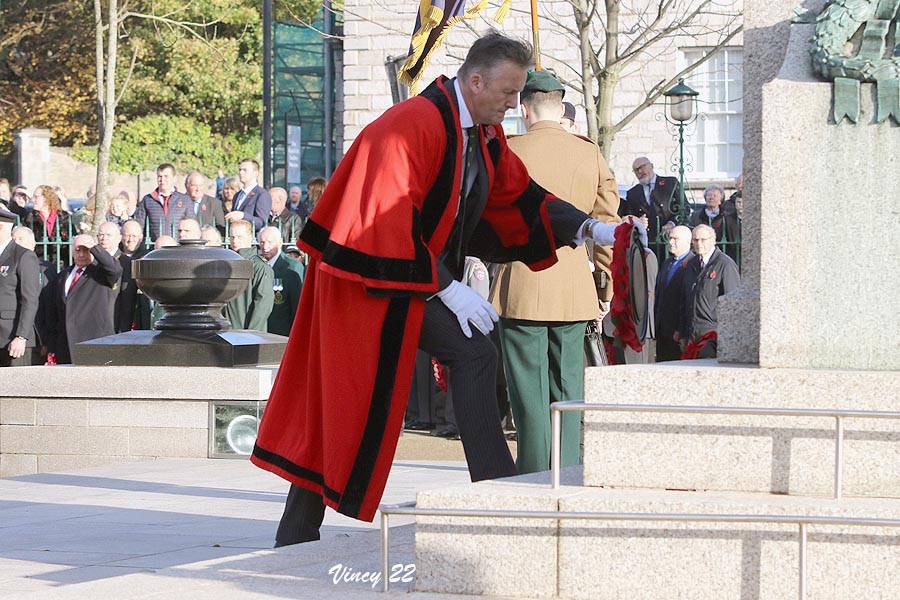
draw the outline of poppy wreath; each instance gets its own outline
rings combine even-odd
[[[433,369],[433,374],[436,382],[440,390],[444,392],[448,392],[448,383],[447,379],[446,368],[433,357],[431,361]]]
[[[717,331],[711,331],[692,340],[685,348],[681,357],[682,360],[692,360],[696,359],[703,348],[711,341],[717,339]]]
[[[614,295],[611,303],[610,317],[615,328],[614,335],[616,345],[620,347],[626,345],[636,352],[641,352],[642,346],[636,335],[632,313],[632,308],[630,298],[630,270],[627,260],[627,252],[630,244],[632,231],[634,226],[630,218],[615,229],[613,258],[611,266],[614,288]]]

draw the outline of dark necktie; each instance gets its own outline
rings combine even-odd
[[[456,247],[453,260],[454,268],[460,270],[465,261],[464,241],[468,207],[468,201],[471,191],[475,188],[474,180],[471,176],[473,169],[478,168],[474,158],[480,153],[479,125],[467,128],[467,143],[465,159],[462,173],[459,210],[457,216]],[[472,178],[472,186],[467,185]]]
[[[234,199],[233,206],[233,210],[240,210],[242,204],[246,195],[246,194],[243,190],[239,190],[237,194]]]
[[[665,282],[667,287],[668,286],[673,276],[676,271],[680,261],[676,258],[673,257],[672,262],[668,269]]]
[[[74,276],[66,292],[67,297],[69,295],[77,282],[80,278],[85,268],[78,268],[76,271]]]

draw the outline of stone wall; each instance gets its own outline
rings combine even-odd
[[[0,384],[0,478],[162,457],[175,458],[200,458],[209,456],[209,424],[210,404],[216,401],[258,401],[267,399],[277,368],[267,367],[232,369],[200,367],[89,367],[56,366],[7,368]]]

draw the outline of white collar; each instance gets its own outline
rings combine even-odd
[[[458,80],[454,78],[453,83],[459,107],[459,119],[462,131],[475,124],[466,104],[459,85]]]
[[[710,261],[711,257],[715,252],[716,250],[715,245],[712,250],[706,254],[701,256],[701,259],[704,266],[708,265]]]

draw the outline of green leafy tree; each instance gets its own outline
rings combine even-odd
[[[98,168],[96,228],[105,214],[103,200],[109,168],[125,170],[154,167],[161,160],[207,169],[230,164],[250,151],[258,152],[261,120],[262,75],[261,66],[262,42],[261,3],[255,0],[94,0],[89,4],[75,0],[24,0],[0,4],[0,25],[5,29],[0,45],[0,85],[4,86],[4,96],[0,101],[0,154],[10,153],[15,130],[28,126],[50,128],[54,145],[91,145]],[[277,18],[310,19],[319,11],[319,0],[275,0]],[[83,160],[91,155],[84,147],[77,153]],[[146,135],[151,127],[159,128],[152,140]],[[116,140],[116,130],[126,134],[120,145]],[[137,148],[142,143],[156,148]]]

